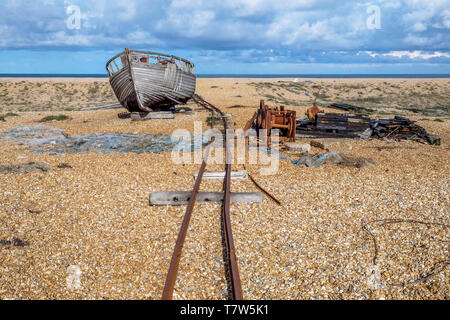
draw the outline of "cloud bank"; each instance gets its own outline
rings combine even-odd
[[[403,64],[427,63],[448,65],[450,61],[450,0],[387,0],[371,1],[287,0],[282,2],[270,0],[154,0],[150,1],[136,0],[59,1],[55,0],[0,0],[0,49],[5,51],[24,50],[52,50],[74,52],[94,50],[116,51],[125,47],[180,52],[204,61],[233,61],[237,63],[344,63]],[[72,5],[79,8],[79,28],[69,28],[67,23],[74,11],[68,10]],[[374,17],[373,6],[379,9],[379,16]],[[380,25],[373,29],[374,18]]]

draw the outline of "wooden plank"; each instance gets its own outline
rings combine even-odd
[[[297,129],[296,132],[296,138],[300,139],[305,138],[328,138],[326,137],[333,138],[356,138],[360,139],[358,135],[352,134],[347,132],[343,133],[342,132],[334,133],[323,131],[310,131]]]
[[[345,126],[349,123],[342,121],[343,122],[339,121],[325,121],[321,120],[317,122],[318,126],[320,124],[325,124],[334,125],[332,124],[339,125],[343,125]]]
[[[347,121],[348,118],[347,117],[331,116],[319,116],[321,117],[317,117],[317,119],[322,120],[322,119],[327,120],[338,120]]]
[[[346,120],[348,118],[347,116],[333,115],[320,115],[316,118],[321,119],[342,119]]]
[[[167,192],[161,191],[151,193],[150,198],[150,205],[154,206],[169,205],[177,206],[182,205],[187,205],[193,191],[173,191]],[[230,201],[234,203],[261,203],[263,198],[262,192],[244,193],[231,193]],[[224,198],[224,192],[199,192],[196,199],[196,202],[207,202],[213,203],[222,202]]]
[[[337,130],[346,131],[348,128],[345,126],[335,126],[331,125],[327,126],[328,125],[317,125],[317,130]]]
[[[152,112],[148,113],[142,112],[135,112],[131,113],[131,119],[134,121],[141,121],[155,119],[174,119],[174,116],[172,112]]]
[[[349,121],[346,119],[342,119],[338,118],[340,119],[323,118],[318,118],[317,121],[320,122],[343,122],[347,123]]]
[[[370,123],[370,120],[369,119],[357,118],[348,118],[348,122],[351,123]]]
[[[253,123],[256,119],[257,117],[257,113],[255,112],[251,119],[248,121],[247,122],[244,128],[243,129],[244,133],[245,132],[251,128]]]
[[[370,125],[370,123],[368,122],[348,122],[349,126],[359,126],[366,125]]]
[[[327,119],[321,118],[316,120],[318,121],[316,122],[335,122],[348,123],[347,119]]]
[[[224,179],[225,175],[225,171],[219,171],[217,172],[205,172],[203,176],[204,179]],[[248,174],[246,170],[242,170],[238,171],[232,171],[231,174],[231,179],[246,179],[248,178]],[[196,177],[197,179],[198,173],[197,171],[194,175],[195,179]]]
[[[80,111],[87,111],[98,110],[115,109],[123,108],[123,106],[119,103],[115,103],[117,104],[111,104],[100,106],[88,107],[80,109]]]

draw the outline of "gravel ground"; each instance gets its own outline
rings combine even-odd
[[[278,175],[260,176],[260,166],[247,164],[247,168],[257,181],[284,204],[280,207],[266,197],[261,204],[231,204],[233,232],[245,299],[450,299],[449,211],[450,132],[447,120],[443,122],[419,121],[429,132],[441,135],[443,145],[430,146],[408,141],[342,141],[333,146],[333,150],[355,157],[373,158],[377,167],[345,168],[331,165],[311,168],[299,167],[281,159]],[[127,153],[106,155],[84,153],[56,155],[30,153],[28,147],[2,141],[0,145],[0,165],[17,165],[31,162],[44,163],[51,167],[48,171],[36,170],[25,172],[0,173],[0,299],[160,299],[173,248],[186,207],[149,207],[148,198],[151,191],[190,190],[194,182],[193,175],[200,165],[172,165],[170,153],[154,154]],[[198,204],[194,213],[184,248],[174,299],[225,299],[227,295],[220,230],[220,204]],[[193,120],[205,120],[209,114],[199,111],[191,115],[176,115],[174,120],[156,120],[132,123],[129,119],[118,119],[120,110],[91,112],[64,112],[72,119],[45,124],[62,130],[71,135],[94,133],[135,132],[170,133],[176,128],[193,129]],[[258,99],[245,98],[248,108],[228,108],[236,103],[217,97],[211,101],[232,115],[237,127],[242,127],[258,105]],[[4,132],[20,125],[36,125],[36,121],[49,114],[29,112],[0,123],[0,131]],[[234,180],[231,191],[258,191],[250,180]],[[204,180],[200,191],[221,191],[221,181]],[[383,225],[378,219],[404,219],[408,221]],[[80,282],[72,282],[74,270],[79,270]],[[210,165],[208,171],[222,170],[223,166]],[[73,168],[57,168],[63,162]],[[232,170],[242,170],[242,165],[234,165]],[[313,147],[311,153],[324,152]],[[296,107],[302,114],[306,108]]]

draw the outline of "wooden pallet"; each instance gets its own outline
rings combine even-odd
[[[297,135],[314,137],[333,137],[352,138],[359,137],[357,133],[361,133],[370,127],[370,118],[357,115],[347,114],[325,113],[319,113],[315,115],[314,122],[297,126],[296,133]]]

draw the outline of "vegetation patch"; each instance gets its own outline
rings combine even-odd
[[[3,115],[0,115],[0,121],[6,121],[7,116],[8,117],[12,117],[19,116],[18,114],[10,112],[7,113]]]
[[[359,98],[352,100],[353,102],[364,103],[368,103],[381,104],[383,101],[384,100],[380,97],[361,97],[363,98]]]
[[[55,116],[51,115],[53,116],[48,116],[43,118],[39,120],[39,122],[43,122],[58,121],[62,121],[70,119],[71,118],[65,115],[59,115]]]
[[[206,118],[206,122],[209,123],[212,121],[213,121],[213,118],[210,116]],[[216,117],[214,117],[214,123],[215,122],[223,121],[222,120],[222,118]]]
[[[12,112],[9,112],[5,114],[4,117],[16,117],[20,115]]]
[[[248,106],[240,105],[234,105],[228,108],[233,109],[244,108],[248,108]]]

